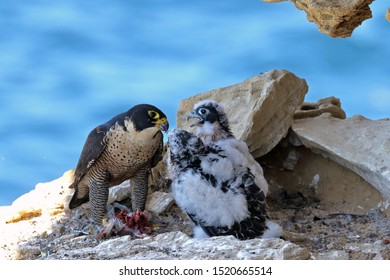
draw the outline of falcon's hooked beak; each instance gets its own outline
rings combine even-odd
[[[165,132],[167,132],[169,128],[169,124],[166,118],[164,117],[165,118],[158,119],[155,123],[155,127],[156,127],[161,130]]]
[[[203,125],[205,120],[194,110],[195,111],[190,112],[187,116],[187,121],[191,119],[197,119],[198,121],[193,123],[190,127],[199,126]]]

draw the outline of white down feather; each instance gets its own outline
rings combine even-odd
[[[236,221],[240,221],[248,217],[250,213],[249,213],[245,196],[242,194],[235,194],[231,191],[224,193],[220,188],[210,186],[209,182],[204,180],[200,175],[188,169],[186,172],[180,174],[180,177],[173,181],[172,186],[172,191],[176,201],[181,208],[186,212],[195,214],[198,220],[203,220],[205,226],[232,226]],[[239,182],[232,182],[236,184]]]
[[[247,168],[249,168],[253,176],[254,176],[256,185],[263,190],[264,194],[267,195],[269,189],[268,184],[265,180],[262,167],[260,165],[253,157],[250,153],[248,148],[245,142],[232,138],[227,139],[221,139],[213,142],[227,152],[229,160],[234,167],[237,168],[236,174],[240,172],[246,172]]]

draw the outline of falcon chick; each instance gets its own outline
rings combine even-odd
[[[145,206],[148,188],[148,178],[150,170],[162,159],[163,145],[163,136],[161,131],[167,131],[169,126],[166,115],[159,109],[154,106],[146,104],[140,104],[123,113],[116,116],[107,122],[98,126],[90,132],[82,150],[75,172],[74,182],[70,187],[76,189],[69,204],[69,208],[73,209],[88,201],[91,202],[93,221],[100,225],[107,211],[107,203],[109,191],[109,187],[117,185],[130,178],[132,210],[144,210]]]
[[[224,150],[229,151],[230,157],[234,162],[234,166],[239,166],[243,169],[249,168],[250,172],[253,174],[256,185],[261,188],[266,196],[268,193],[268,184],[265,180],[262,167],[260,165],[253,157],[250,153],[248,147],[245,142],[235,138],[231,131],[228,118],[222,105],[212,100],[205,100],[207,101],[202,101],[194,105],[193,111],[188,114],[188,119],[194,119],[198,120],[191,125],[193,127],[197,127],[196,136],[202,139],[205,144],[213,143],[219,146]]]
[[[205,143],[202,139],[191,133],[177,129],[168,132],[169,148],[168,166],[172,181],[172,193],[178,205],[191,218],[195,225],[194,232],[194,237],[203,237],[225,235],[232,235],[239,239],[246,239],[258,237],[268,238],[273,237],[280,237],[282,231],[280,226],[269,220],[265,203],[265,195],[263,191],[256,183],[256,179],[248,166],[244,166],[240,155],[237,150],[230,150],[217,143]]]

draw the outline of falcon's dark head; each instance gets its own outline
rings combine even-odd
[[[231,132],[228,119],[223,107],[215,101],[209,100],[198,102],[194,107],[194,110],[188,114],[188,119],[197,119],[197,121],[190,126],[194,126],[198,127],[198,135],[203,138],[211,137],[214,141],[220,138],[226,138],[233,137],[232,132]]]
[[[201,139],[194,135],[186,131],[178,129],[171,129],[168,134],[168,140],[170,156],[170,161],[172,165],[175,165],[180,168],[191,167],[195,167],[192,165],[200,164],[200,160],[199,156],[203,154],[205,149],[204,145]]]
[[[130,109],[127,113],[127,115],[133,123],[134,127],[138,132],[146,128],[155,127],[165,132],[168,131],[169,125],[166,115],[162,111],[156,107],[152,105],[146,104],[139,104]]]

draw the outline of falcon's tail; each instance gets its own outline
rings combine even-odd
[[[80,194],[78,186],[76,183],[74,183],[69,187],[75,189],[75,191],[71,200],[69,203],[69,209],[73,209],[89,201],[89,191],[85,192],[82,196],[82,194]]]

